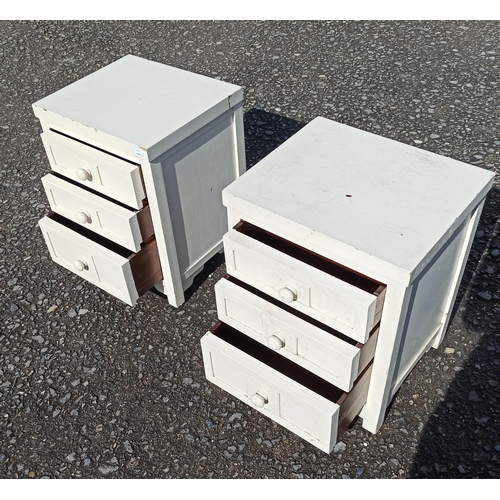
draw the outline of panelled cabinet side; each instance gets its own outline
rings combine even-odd
[[[168,297],[170,303],[178,307],[184,302],[184,292],[191,284],[195,275],[202,269],[205,262],[222,249],[222,236],[227,230],[227,215],[221,199],[221,191],[243,172],[245,158],[243,137],[242,106],[238,104],[151,162],[142,162],[144,183],[150,199],[152,220],[156,232],[163,232],[166,236],[158,243],[162,266],[171,271],[164,274],[163,282],[156,285],[157,289]]]
[[[377,432],[383,422],[386,409],[394,395],[416,364],[431,347],[437,348],[443,340],[450,320],[451,314],[484,203],[484,198],[435,256],[425,269],[416,278],[408,288],[389,282],[387,288],[387,295],[381,320],[379,339],[375,355],[372,384],[369,391],[366,405],[361,415],[363,419],[363,427],[373,433]]]
[[[451,317],[452,309],[457,296],[471,248],[474,238],[484,205],[486,199],[483,199],[472,213],[466,227],[466,233],[463,244],[460,250],[460,256],[452,279],[450,285],[449,293],[444,310],[441,322],[442,325],[435,337],[432,347],[438,348],[442,341],[446,333]]]

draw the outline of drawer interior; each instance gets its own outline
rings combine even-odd
[[[305,248],[295,244],[276,235],[245,221],[240,221],[233,229],[270,247],[326,273],[369,293],[378,296],[385,289],[385,285],[357,272],[328,259]]]
[[[226,342],[281,373],[289,378],[329,400],[336,404],[345,392],[326,381],[254,340],[228,325],[219,321],[210,330],[213,334]]]
[[[100,235],[54,212],[50,212],[47,217],[70,230],[90,240],[100,246],[128,260],[130,264],[130,268],[137,293],[140,296],[150,289],[163,278],[156,240],[154,236],[151,237],[141,245],[141,250],[135,253]]]
[[[261,298],[292,315],[338,338],[348,344],[361,348],[363,344],[322,323],[307,315],[270,296],[246,283],[232,276],[226,275],[224,279],[235,284]],[[374,335],[378,329],[378,324],[376,324],[370,333],[370,337]]]
[[[47,217],[75,232],[87,238],[121,256],[125,258],[130,259],[137,254],[108,239],[66,218],[55,212],[50,212]]]
[[[71,184],[79,189],[90,193],[94,195],[98,196],[103,199],[111,202],[125,209],[129,210],[133,212],[137,212],[137,209],[134,208],[127,205],[122,202],[104,194],[78,182],[55,171],[51,171],[49,174]],[[143,205],[146,206],[147,204],[147,199],[143,199]]]
[[[356,380],[350,392],[346,392],[271,350],[226,324],[219,321],[212,328],[210,332],[217,337],[273,369],[278,371],[290,379],[332,402],[340,406],[338,418],[338,436],[344,432],[360,412],[365,402],[370,380],[373,362],[369,364],[361,373]]]

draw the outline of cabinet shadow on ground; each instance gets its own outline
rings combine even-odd
[[[467,359],[455,365],[460,368],[449,385],[440,403],[435,409],[423,431],[412,467],[408,472],[408,477],[421,478],[500,478],[500,395],[498,390],[500,383],[500,317],[499,258],[491,255],[492,250],[500,248],[500,186],[494,186],[487,197],[457,297],[455,301],[449,328],[456,330],[465,341],[479,339],[476,346]],[[446,337],[439,349],[445,359],[444,349],[447,344]]]

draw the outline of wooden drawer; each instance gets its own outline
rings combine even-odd
[[[96,233],[109,239],[134,252],[140,251],[142,242],[148,239],[154,233],[148,204],[140,210],[132,210],[125,206],[112,201],[104,197],[79,186],[54,174],[48,174],[41,179],[50,205],[52,210]]]
[[[138,298],[162,279],[161,270],[155,238],[150,239],[138,253],[134,253],[99,236],[52,212],[46,217],[40,220],[39,224],[53,260],[64,267],[120,299],[130,305],[134,305]]]
[[[91,188],[136,209],[142,208],[145,195],[139,165],[118,157],[56,131],[51,130],[40,134],[52,169],[57,172],[81,184]]]
[[[350,391],[359,375],[373,359],[378,335],[378,326],[374,329],[365,346],[319,323],[240,281],[232,277],[218,281],[215,287],[218,315],[220,320],[274,350],[278,353],[343,390]]]
[[[293,308],[321,322],[362,343],[366,342],[372,329],[379,321],[385,295],[385,286],[323,257],[250,224],[242,221],[224,236],[224,243],[227,272],[239,279],[286,303]]]
[[[352,391],[347,393],[334,386],[223,323],[219,322],[201,340],[205,371],[207,379],[329,454],[340,435],[345,430],[362,408],[366,400],[372,364],[359,377]]]

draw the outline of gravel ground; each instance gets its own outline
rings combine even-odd
[[[199,340],[216,319],[214,284],[226,273],[222,255],[213,259],[188,292],[188,301],[178,310],[150,291],[132,309],[52,262],[36,223],[49,209],[40,179],[50,169],[39,137],[40,125],[31,112],[31,103],[129,53],[244,86],[245,126],[248,168],[318,115],[492,170],[499,164],[500,146],[499,77],[500,23],[496,22],[0,22],[1,107],[0,138],[4,160],[0,168],[0,315],[0,477],[11,478],[500,478],[499,384],[500,370],[500,238],[499,234],[500,192],[498,180],[488,196],[447,335],[440,349],[429,351],[401,387],[377,436],[364,430],[359,419],[328,456],[204,380]]]

